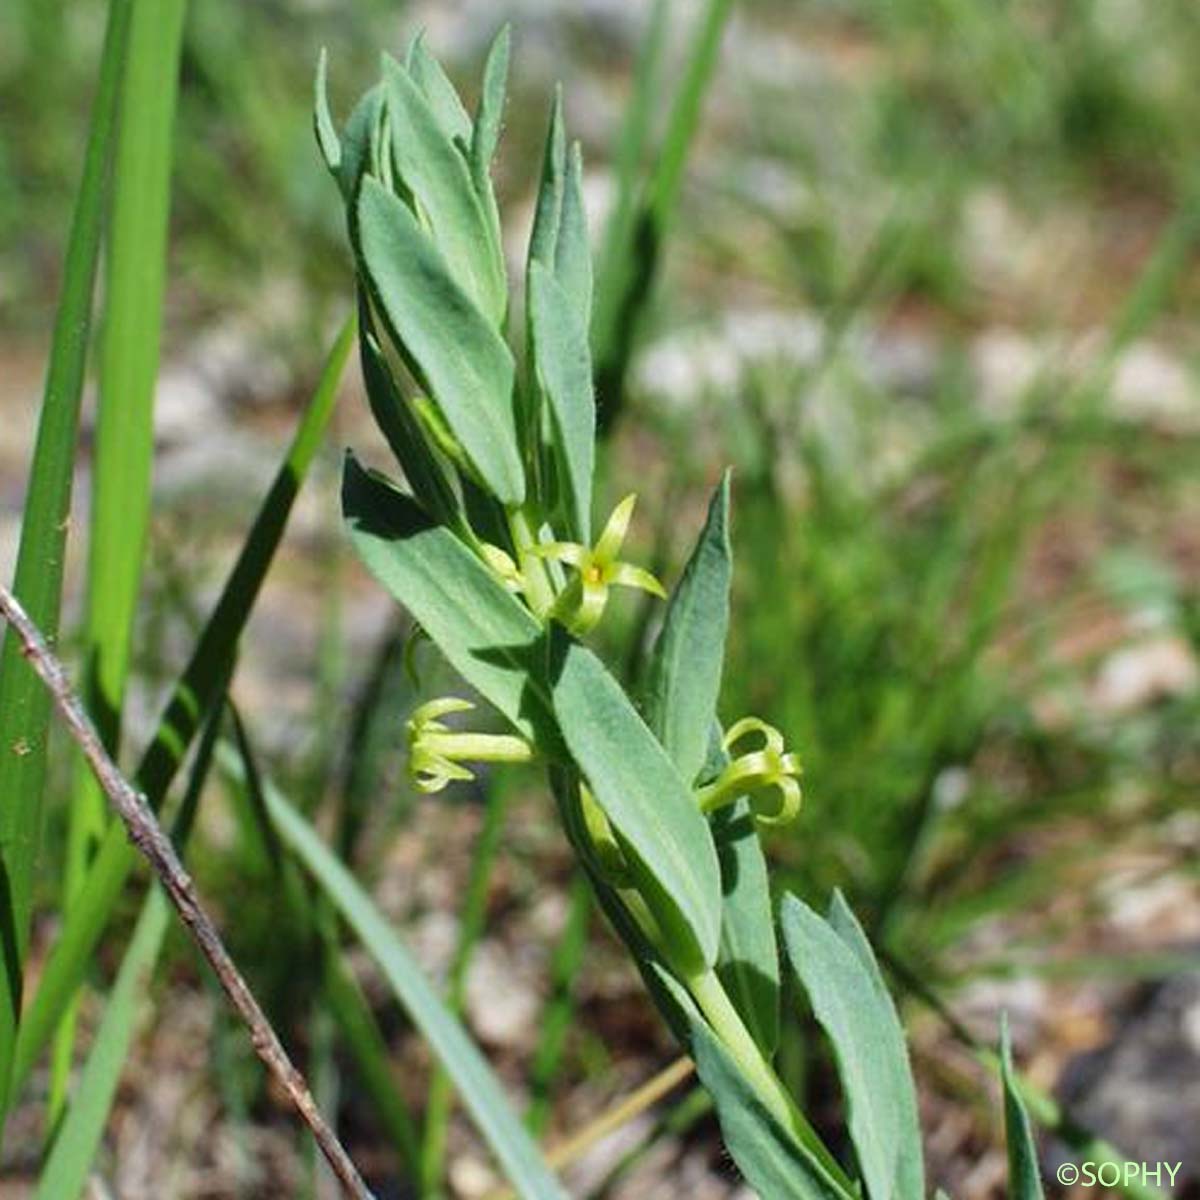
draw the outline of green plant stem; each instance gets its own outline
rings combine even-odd
[[[850,1193],[854,1192],[853,1185],[789,1094],[750,1034],[714,970],[709,968],[699,972],[680,975],[709,1024],[776,1120],[813,1154],[836,1182]]]
[[[58,630],[79,411],[91,325],[93,289],[103,225],[105,184],[110,145],[117,120],[119,88],[125,58],[131,0],[111,0],[91,127],[67,246],[63,291],[56,316],[14,581],[14,591],[53,644]],[[31,883],[41,822],[50,702],[35,674],[22,660],[16,636],[6,633],[0,658],[0,822],[0,874],[8,894],[0,909],[5,928],[0,1005],[0,1129],[6,1111],[16,1034],[16,1015],[21,1011],[23,964],[29,931]]]
[[[537,541],[528,513],[523,509],[515,508],[508,511],[509,523],[518,557],[518,565],[525,582],[526,596],[535,615],[542,619],[546,618],[555,602],[555,591],[545,564],[541,558],[531,552]]]

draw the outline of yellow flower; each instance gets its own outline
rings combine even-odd
[[[667,595],[659,581],[648,571],[617,559],[629,527],[637,495],[630,494],[618,504],[593,548],[570,542],[550,542],[531,547],[531,554],[569,564],[576,572],[555,603],[553,614],[577,636],[583,636],[595,628],[604,612],[610,586],[621,586],[641,589],[662,598]]]
[[[472,702],[452,697],[445,697],[430,701],[416,709],[406,723],[409,752],[409,773],[417,790],[426,793],[440,792],[451,780],[470,781],[475,775],[461,764],[467,762],[529,762],[534,756],[533,748],[523,738],[507,735],[454,732],[439,719],[447,714],[474,709]]]
[[[778,729],[753,716],[737,721],[726,734],[722,745],[732,754],[734,746],[748,734],[761,733],[764,742],[759,749],[746,752],[729,763],[714,781],[698,790],[698,798],[702,811],[708,813],[745,795],[750,798],[757,820],[763,824],[784,824],[794,819],[800,810],[802,795],[797,778],[802,771],[797,755],[785,751],[784,739]],[[759,797],[763,792],[778,792],[778,804],[773,807],[762,804]]]

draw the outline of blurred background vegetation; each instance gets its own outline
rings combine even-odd
[[[605,465],[608,493],[643,495],[635,535],[672,580],[722,464],[735,465],[736,598],[723,716],[757,713],[783,729],[806,763],[804,815],[770,842],[781,884],[818,900],[840,885],[866,922],[908,1005],[936,1180],[961,1197],[996,1195],[1004,1170],[967,1033],[989,1040],[1003,1005],[1036,1083],[1066,1099],[1083,1054],[1097,1071],[1161,988],[1197,976],[1200,740],[1200,388],[1196,312],[1200,291],[1200,9],[1186,0],[742,0],[734,5],[621,393]],[[630,81],[651,29],[651,4],[623,0],[399,3],[394,0],[205,0],[188,6],[174,161],[164,363],[159,379],[152,540],[138,626],[130,742],[137,745],[219,583],[351,296],[339,204],[311,141],[311,77],[319,46],[328,46],[336,112],[372,77],[379,48],[397,51],[420,26],[468,95],[499,21],[514,22],[514,72],[497,175],[514,275],[522,257],[549,94],[563,80],[569,125],[583,141],[596,244],[612,204]],[[482,935],[463,971],[467,1019],[550,1132],[571,1131],[666,1062],[666,1042],[598,918],[587,922],[546,798],[520,774],[419,803],[404,782],[401,733],[411,694],[392,608],[343,551],[335,495],[340,448],[374,437],[354,381],[247,637],[233,691],[265,765],[308,809],[336,811],[343,849],[434,972],[451,965],[480,828],[498,828],[499,852],[481,891]],[[105,16],[98,1],[12,0],[0,15],[0,569],[11,575],[42,368]],[[185,953],[154,984],[162,1001],[131,1066],[99,1170],[119,1196],[157,1195],[169,1160],[180,1196],[277,1195],[309,1187],[305,1155]],[[196,872],[301,1050],[336,1082],[344,1064],[323,1023],[316,978],[273,901],[271,865],[245,810],[219,796],[204,809]],[[734,1195],[700,1111],[638,1128],[635,1162],[581,1174],[580,1196]],[[352,1144],[386,1177],[387,1135],[346,1066],[340,1094]],[[654,95],[671,93],[702,5],[669,4]],[[1128,1157],[1186,1159],[1200,1179],[1195,1137],[1200,1098]],[[656,612],[628,599],[604,636],[633,672]],[[422,1097],[425,1059],[365,981],[412,1099]],[[827,1109],[827,1076],[796,1024],[785,1047],[787,1070]],[[455,1195],[485,1195],[491,1183],[465,1128],[453,1127]],[[1078,1110],[1115,1142],[1151,1135],[1085,1098]],[[4,1147],[13,1181],[37,1158],[36,1118]],[[63,816],[55,804],[45,840],[44,889],[55,893]],[[94,968],[99,989],[118,960],[111,945]]]

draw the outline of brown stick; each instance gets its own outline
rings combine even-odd
[[[100,785],[121,818],[131,840],[157,874],[193,940],[210,963],[222,987],[248,1029],[256,1054],[290,1099],[346,1192],[357,1200],[375,1200],[341,1143],[321,1114],[305,1080],[292,1063],[275,1032],[223,944],[214,924],[203,908],[193,883],[144,798],[131,786],[107,752],[74,693],[65,670],[13,594],[0,583],[0,614],[7,620],[22,643],[23,654],[46,685],[61,716],[87,760]]]

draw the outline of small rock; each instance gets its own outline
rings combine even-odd
[[[482,1041],[494,1046],[521,1047],[529,1044],[535,1032],[540,1006],[534,980],[527,977],[518,960],[506,953],[501,944],[486,940],[477,949],[471,963],[466,982],[466,1008],[471,1025]]]
[[[1098,711],[1110,716],[1127,714],[1156,701],[1187,695],[1196,689],[1200,674],[1194,655],[1186,639],[1174,634],[1161,634],[1115,651],[1103,663],[1092,691],[1092,701]]]

